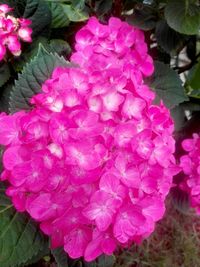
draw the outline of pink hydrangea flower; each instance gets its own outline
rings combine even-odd
[[[180,166],[182,170],[185,175],[184,180],[179,184],[180,188],[187,192],[189,196],[192,208],[193,207],[194,207],[197,213],[200,214],[200,138],[199,134],[194,133],[192,137],[187,139],[183,140],[182,145],[183,150],[184,149],[185,153],[180,159]]]
[[[143,33],[117,18],[110,18],[108,25],[102,25],[94,16],[76,35],[75,51],[71,56],[71,61],[79,64],[79,68],[65,68],[57,67],[53,72],[51,77],[43,84],[41,93],[32,97],[31,102],[34,106],[30,112],[19,112],[13,115],[0,114],[0,143],[6,147],[3,156],[4,171],[1,176],[2,180],[8,180],[10,187],[6,190],[18,211],[26,211],[39,223],[42,230],[51,237],[52,247],[64,246],[65,250],[71,258],[83,257],[90,262],[103,253],[111,255],[118,246],[127,247],[134,243],[139,243],[153,232],[156,222],[162,218],[165,210],[164,202],[172,184],[172,177],[179,171],[173,155],[175,147],[173,136],[173,123],[169,112],[162,103],[158,106],[152,105],[155,95],[148,86],[144,84],[144,77],[152,74],[154,68],[151,57],[148,55]],[[26,21],[21,21],[23,27],[27,27]],[[27,36],[23,32],[19,35]]]
[[[32,42],[32,38],[31,37],[32,33],[32,29],[29,27],[31,23],[31,21],[27,19],[21,18],[16,18],[10,14],[12,12],[12,8],[5,4],[1,4],[3,5],[0,5],[0,61],[3,60],[6,54],[7,50],[15,56],[19,56],[21,53],[21,41],[26,42]]]

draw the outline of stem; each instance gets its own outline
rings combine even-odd
[[[11,205],[9,205],[5,208],[1,210],[0,209],[0,214],[13,207],[12,203]]]

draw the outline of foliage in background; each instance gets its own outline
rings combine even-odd
[[[110,0],[0,0],[0,3],[6,3],[12,6],[17,16],[24,17],[32,20],[33,41],[31,45],[24,44],[22,55],[18,59],[12,58],[0,64],[0,111],[13,112],[19,109],[26,108],[28,100],[35,90],[38,91],[42,82],[49,77],[53,68],[57,65],[65,65],[74,40],[74,34],[84,23],[87,18],[93,15],[98,17],[102,22],[106,22],[110,16],[117,16],[144,30],[150,53],[155,61],[155,74],[147,81],[156,92],[158,102],[161,98],[170,110],[175,121],[177,144],[179,149],[179,141],[186,136],[190,136],[192,132],[200,130],[198,118],[200,114],[200,10],[199,1],[191,0]],[[187,200],[178,193],[170,195],[171,199],[168,204],[169,208],[165,218],[158,225],[155,233],[140,247],[134,247],[127,251],[119,251],[115,256],[107,257],[100,257],[97,261],[88,264],[81,260],[75,261],[68,259],[61,249],[50,251],[48,241],[38,230],[36,225],[24,215],[18,214],[14,211],[10,202],[5,196],[2,184],[0,190],[0,266],[5,267],[25,266],[92,267],[130,266],[135,267],[167,267],[174,266],[195,267],[200,266],[199,257],[199,223],[198,218],[185,208]],[[41,53],[40,48],[41,43],[48,53]],[[178,149],[177,154],[182,154]]]

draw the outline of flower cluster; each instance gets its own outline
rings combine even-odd
[[[190,198],[191,206],[195,208],[197,213],[200,214],[200,135],[198,134],[193,134],[193,137],[189,139],[185,139],[182,143],[183,148],[186,153],[180,159],[180,165],[185,175],[184,181],[180,184],[181,189],[182,189],[188,193]]]
[[[6,50],[8,49],[14,56],[19,56],[21,53],[21,45],[20,40],[24,41],[25,42],[31,42],[32,40],[31,38],[32,30],[33,29],[29,28],[31,21],[27,19],[21,18],[16,18],[13,16],[8,14],[13,10],[8,5],[4,4],[3,4],[1,5],[0,6],[0,61],[3,59],[6,54]]]
[[[139,243],[153,232],[156,221],[162,217],[165,210],[164,203],[166,197],[172,184],[172,178],[177,172],[174,156],[173,124],[169,112],[162,103],[158,106],[153,105],[154,94],[143,81],[144,76],[152,75],[153,69],[152,59],[147,53],[147,46],[142,32],[115,18],[110,18],[108,26],[100,24],[97,19],[92,17],[84,27],[77,33],[75,46],[76,50],[71,57],[71,61],[75,63],[73,68],[58,67],[52,72],[52,77],[43,84],[41,93],[34,96],[31,100],[34,108],[29,112],[19,112],[12,115],[1,114],[0,121],[0,143],[6,147],[3,156],[4,171],[1,179],[9,181],[11,185],[7,191],[18,211],[26,211],[36,220],[40,222],[41,229],[50,236],[53,247],[63,246],[71,258],[77,258],[83,256],[87,261],[91,261],[103,253],[110,255],[119,246],[125,247],[130,245],[134,242]]]

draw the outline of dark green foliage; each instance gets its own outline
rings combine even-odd
[[[52,20],[51,27],[54,28],[60,28],[65,27],[69,25],[70,21],[75,22],[83,21],[87,19],[88,18],[88,14],[85,10],[85,1],[83,0],[77,0],[71,1],[71,3],[70,4],[69,1],[67,1],[47,0],[48,3],[52,13]]]
[[[186,1],[180,0],[175,0],[177,1],[170,0],[167,4],[167,5],[165,9],[165,17],[170,27],[177,31],[181,33],[190,35],[192,34],[196,34],[199,32],[200,20],[200,8],[198,2],[199,1],[184,0]]]
[[[28,261],[35,257],[39,254],[40,256],[45,250],[45,254],[48,250],[48,242],[46,238],[42,235],[37,227],[33,221],[24,214],[17,213],[13,207],[9,199],[5,195],[4,188],[1,182],[0,187],[0,266],[5,267],[13,267],[22,266]]]
[[[172,108],[183,102],[188,100],[188,97],[185,95],[183,86],[182,85],[181,81],[177,73],[167,65],[161,62],[157,61],[155,63],[155,71],[153,75],[150,80],[150,86],[155,90],[157,97],[156,102],[159,102],[161,98],[162,99],[164,103],[168,108]]]
[[[39,37],[29,45],[24,53],[22,53],[20,57],[16,58],[14,62],[13,67],[17,72],[22,71],[24,66],[28,63],[35,57],[37,56],[38,50],[40,45],[42,45],[45,49],[47,51],[50,53],[56,53],[60,56],[61,56],[65,57],[69,55],[71,51],[71,48],[67,42],[61,39],[53,39],[49,40],[45,37]]]
[[[51,27],[54,28],[60,28],[68,26],[70,22],[66,14],[65,15],[63,4],[54,2],[49,2],[49,6],[51,10],[52,14],[52,20]]]
[[[26,4],[24,12],[23,17],[30,19],[32,22],[31,26],[33,29],[33,36],[36,36],[46,29],[50,24],[51,22],[51,13],[45,1],[41,0],[26,0]]]
[[[51,75],[55,67],[59,66],[63,66],[67,67],[72,66],[62,57],[58,56],[58,54],[48,53],[41,45],[40,47],[37,56],[29,63],[25,66],[21,74],[20,73],[16,81],[12,91],[10,95],[10,99],[9,106],[12,113],[23,109],[24,110],[30,109],[31,105],[30,106],[29,100],[33,95],[41,91],[41,87],[45,80],[47,80]]]
[[[154,28],[155,28],[157,20],[157,13],[155,9],[153,7],[143,5],[145,6],[140,6],[135,8],[133,14],[129,16],[127,16],[127,20],[129,23],[134,25],[144,30],[151,30]]]
[[[161,20],[156,24],[155,35],[159,46],[160,45],[167,53],[171,54],[175,54],[180,48],[182,48],[185,41],[186,37],[185,37],[174,30],[168,26],[167,22],[165,20]]]
[[[59,249],[55,249],[51,251],[53,256],[54,256],[55,259],[57,264],[57,267],[70,267],[69,265],[69,261],[67,256],[63,249],[64,248],[57,248]]]
[[[200,60],[196,65],[192,71],[192,73],[189,80],[188,81],[188,82],[192,89],[197,90],[199,90],[200,92],[200,81],[199,83],[200,75]]]
[[[10,76],[10,70],[8,64],[7,64],[3,62],[1,63],[0,64],[0,88],[9,80]]]

